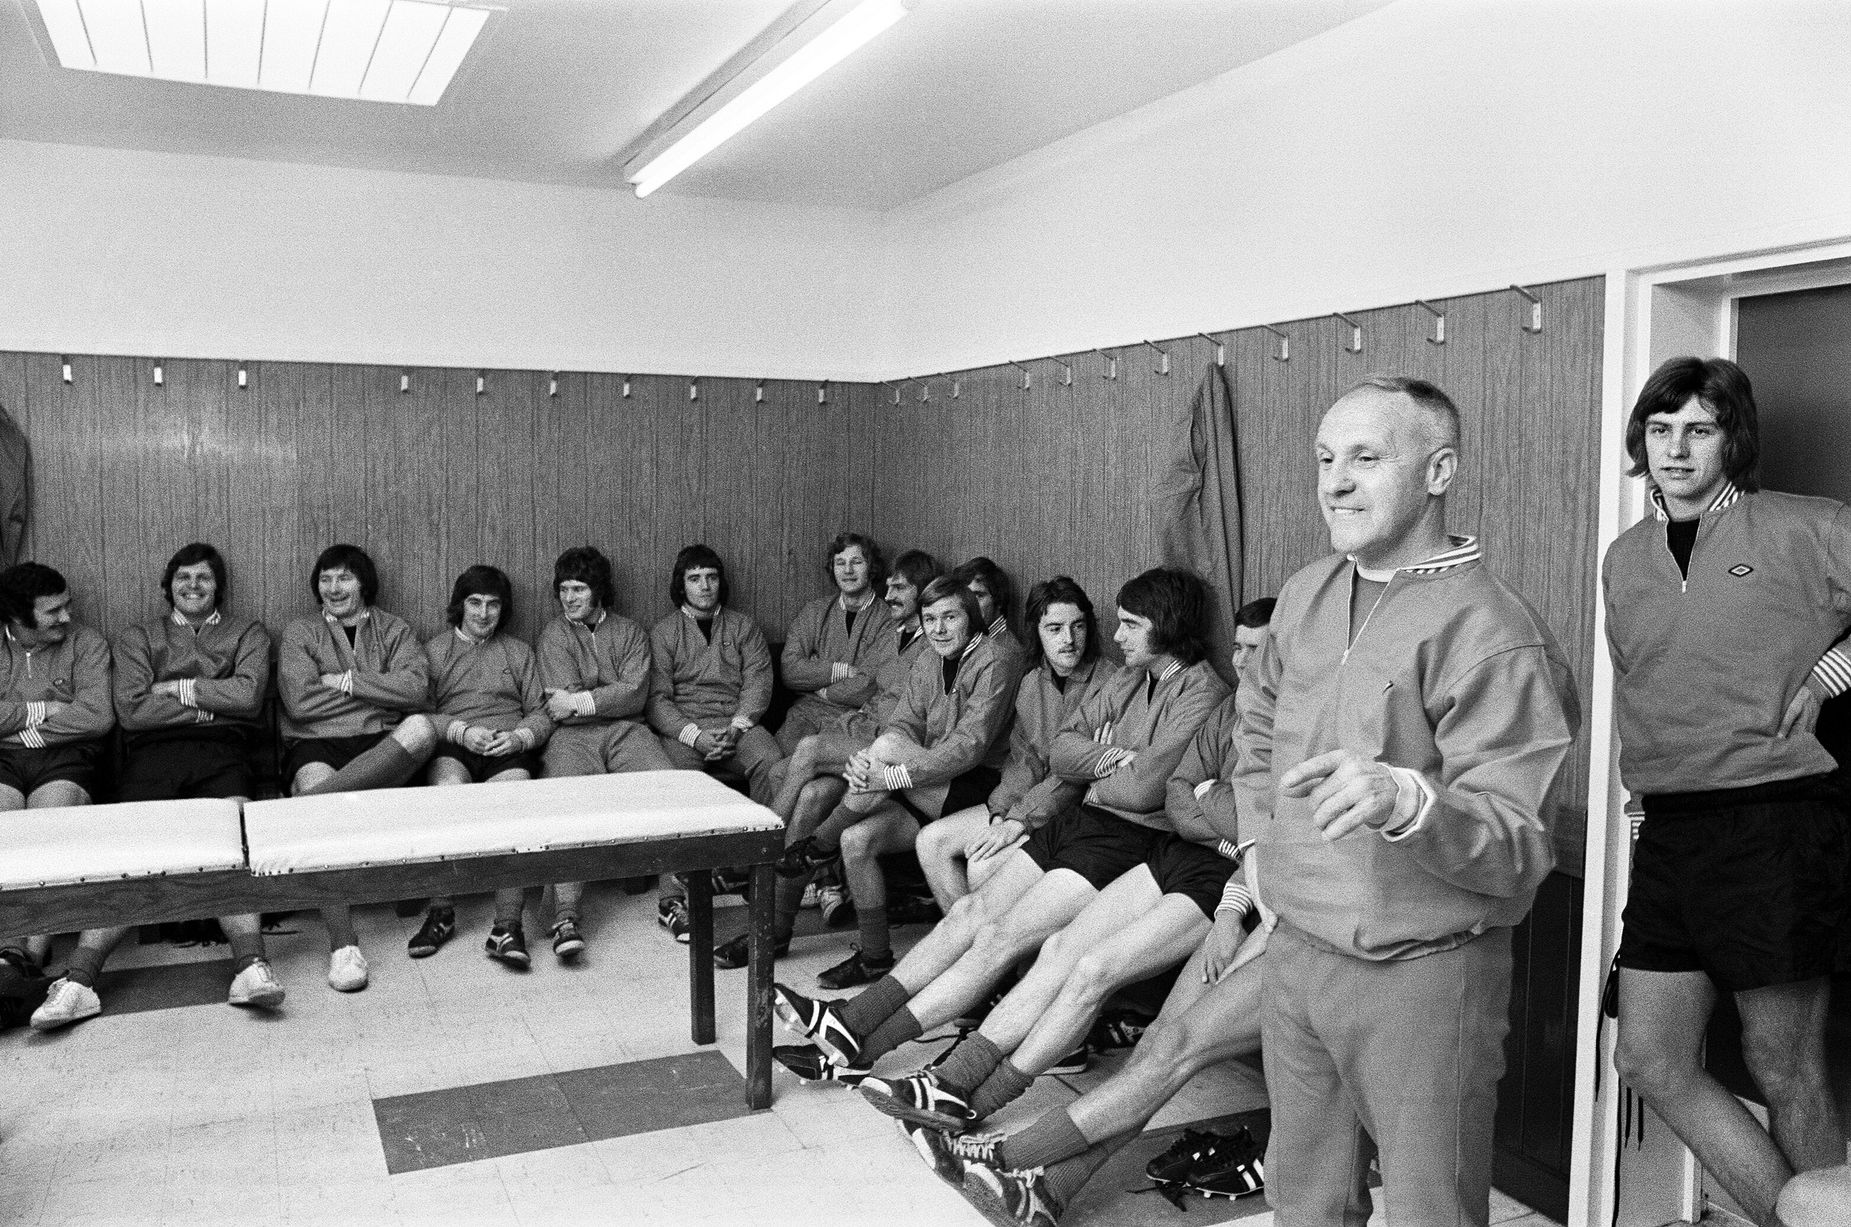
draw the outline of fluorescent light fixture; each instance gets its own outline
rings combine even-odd
[[[818,25],[820,30],[804,42],[805,26],[793,33],[791,40],[802,44],[784,60],[697,120],[705,108],[693,112],[676,128],[685,129],[672,143],[643,162],[641,158],[625,171],[639,198],[646,197],[906,15],[905,0],[863,0],[834,21],[829,13]],[[757,68],[756,64],[722,90],[719,98]]]
[[[429,106],[437,105],[487,21],[492,8],[437,0],[35,0],[56,59],[64,68],[239,88]]]

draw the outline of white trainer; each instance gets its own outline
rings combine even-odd
[[[266,960],[260,958],[235,976],[231,984],[227,1000],[229,1005],[269,1009],[278,1007],[286,997],[285,989]],[[364,985],[364,968],[361,979]]]
[[[43,1032],[53,1030],[98,1015],[101,1011],[100,999],[92,988],[62,976],[51,985],[46,1000],[31,1014],[30,1025],[33,1030]]]
[[[333,951],[330,956],[328,979],[329,986],[341,992],[355,992],[366,988],[369,982],[367,961],[357,945],[348,945]]]

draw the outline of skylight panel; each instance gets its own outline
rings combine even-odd
[[[435,0],[36,0],[56,61],[64,68],[230,87],[427,106],[437,105],[488,21],[490,7]]]

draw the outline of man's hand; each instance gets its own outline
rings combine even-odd
[[[867,753],[857,753],[850,758],[844,769],[844,776],[851,792],[864,792],[871,791],[873,787],[872,782],[875,777],[876,767]]]
[[[341,689],[342,673],[323,673],[318,680],[325,687],[337,690]]]
[[[692,749],[707,762],[719,762],[732,754],[731,742],[721,736],[703,731],[696,736]]]
[[[965,847],[966,863],[979,861],[1012,848],[1025,836],[1027,829],[1026,824],[1014,818],[1005,818],[991,824]]]
[[[56,716],[71,705],[66,702],[55,700],[47,700],[44,704],[45,719],[49,720]]]
[[[1231,911],[1217,913],[1212,928],[1203,945],[1203,984],[1217,984],[1230,968],[1246,935],[1242,917]]]
[[[1300,763],[1281,776],[1278,789],[1285,796],[1311,799],[1313,820],[1326,842],[1333,842],[1364,825],[1379,831],[1393,816],[1397,795],[1395,780],[1385,766],[1348,750],[1331,750]]]
[[[580,713],[573,692],[561,689],[554,689],[546,692],[546,709],[550,717],[556,721],[562,721]]]
[[[182,683],[179,679],[154,683],[150,688],[150,694],[162,694],[170,696],[178,696],[182,688]]]
[[[495,731],[491,735],[485,747],[477,752],[487,757],[498,758],[510,756],[522,748],[522,740],[511,731]]]
[[[1784,739],[1797,731],[1808,735],[1815,730],[1820,711],[1820,701],[1809,686],[1802,685],[1784,711],[1777,735]]]

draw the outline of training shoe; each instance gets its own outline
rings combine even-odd
[[[1049,1066],[1044,1072],[1053,1075],[1068,1075],[1084,1073],[1090,1066],[1090,1058],[1088,1046],[1083,1042],[1077,1049]]]
[[[285,999],[286,991],[266,959],[259,958],[236,975],[230,985],[227,1001],[229,1005],[268,1009],[277,1008]]]
[[[357,945],[348,945],[331,952],[327,980],[330,987],[342,992],[353,992],[363,990],[369,984],[369,973],[366,959]]]
[[[857,913],[854,903],[849,897],[846,887],[839,885],[824,885],[816,887],[816,907],[826,928],[840,929],[852,926],[856,923]]]
[[[819,986],[831,990],[841,990],[871,983],[879,979],[892,970],[896,963],[894,956],[890,954],[884,958],[869,956],[858,950],[845,960],[819,973],[817,978]]]
[[[811,1045],[796,1046],[778,1046],[773,1048],[773,1057],[804,1082],[835,1081],[849,1087],[856,1087],[871,1074],[871,1067],[844,1066],[833,1063],[821,1049]]]
[[[781,984],[774,984],[774,1009],[781,1022],[789,1029],[812,1041],[826,1053],[833,1063],[848,1067],[857,1067],[862,1043],[840,1018],[838,1003],[809,998]]]
[[[531,960],[525,943],[523,928],[518,925],[494,925],[485,942],[485,954],[512,968],[523,970],[529,969]]]
[[[896,1078],[866,1078],[858,1089],[878,1111],[896,1118],[934,1127],[953,1133],[964,1133],[975,1118],[964,1094],[940,1082],[938,1075],[931,1070],[923,1070]]]
[[[806,877],[836,861],[840,850],[835,848],[826,849],[819,847],[814,836],[805,836],[786,848],[774,868],[778,876],[786,878]]]
[[[587,944],[575,920],[570,918],[558,920],[552,927],[553,951],[559,960],[569,962],[575,960],[586,948]]]
[[[1021,1225],[1028,1227],[1054,1227],[1062,1210],[1046,1189],[1041,1167],[1019,1171],[1004,1171],[990,1162],[966,1160],[962,1191],[967,1200],[992,1223],[1002,1227]]]
[[[689,941],[691,921],[685,899],[679,898],[658,900],[658,922],[678,942],[686,945]]]
[[[799,903],[800,910],[816,910],[819,906],[819,893],[821,888],[817,882],[812,881],[806,884]]]
[[[454,908],[433,908],[428,911],[420,928],[408,941],[407,954],[413,958],[423,958],[432,955],[453,936],[456,925]]]
[[[1191,1164],[1176,1182],[1183,1188],[1207,1197],[1235,1199],[1261,1192],[1264,1188],[1264,1152],[1245,1127],[1230,1135],[1206,1134],[1204,1143]]]
[[[30,1025],[33,1030],[43,1032],[56,1029],[98,1015],[101,1011],[100,1000],[94,989],[66,976],[58,979],[50,987],[46,999],[30,1016]]]
[[[750,934],[741,934],[715,947],[714,954],[714,963],[716,967],[729,970],[748,966]],[[790,940],[774,942],[773,952],[775,957],[783,957],[789,954]]]
[[[956,1187],[961,1185],[967,1160],[997,1165],[996,1152],[1005,1135],[999,1132],[976,1134],[955,1135],[942,1130],[901,1119],[896,1122],[921,1156],[940,1179]]]

